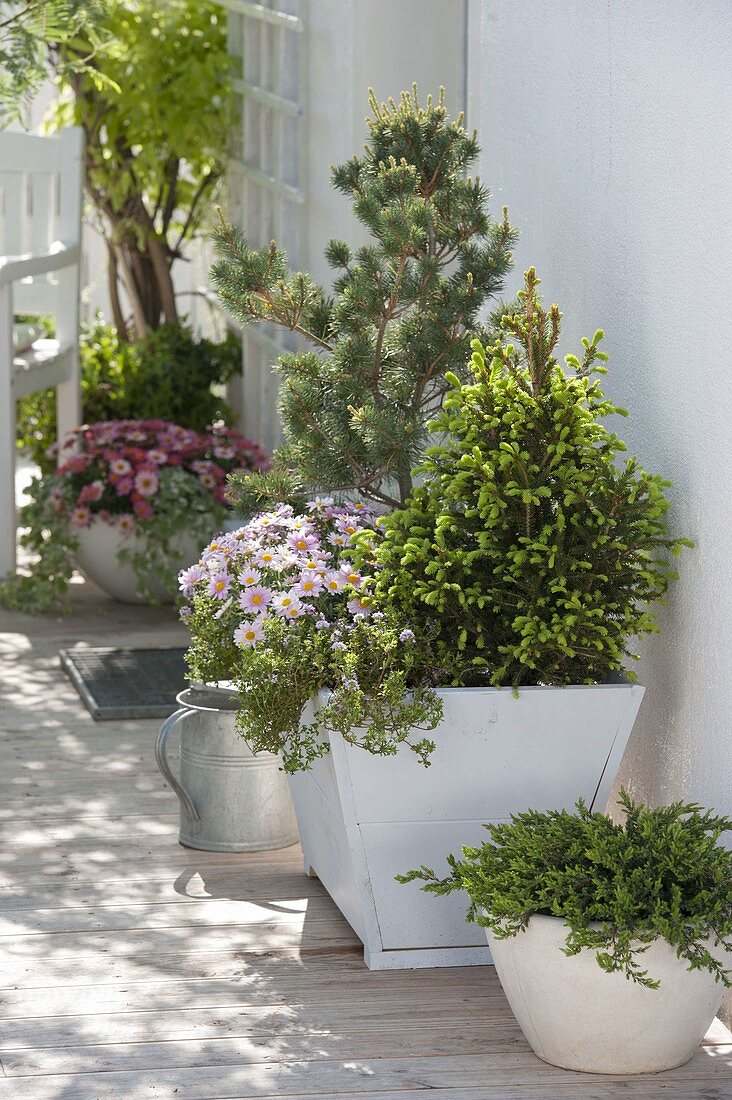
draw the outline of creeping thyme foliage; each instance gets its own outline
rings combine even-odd
[[[187,603],[181,611],[193,638],[187,657],[192,676],[203,681],[232,681],[239,691],[238,729],[254,751],[281,752],[286,771],[304,769],[329,749],[323,730],[339,731],[347,741],[380,755],[395,754],[400,744],[407,744],[424,764],[435,745],[426,738],[413,735],[415,730],[430,731],[441,718],[440,702],[429,688],[429,638],[418,640],[414,632],[385,611],[371,612],[371,576],[355,568],[349,556],[352,538],[376,517],[362,504],[336,504],[332,498],[315,498],[300,515],[287,504],[253,517],[243,528],[215,539],[202,553],[200,561],[180,573],[180,586]],[[322,687],[330,692],[316,714],[304,709]]]
[[[590,813],[580,799],[575,814],[564,811],[534,812],[512,815],[510,824],[487,825],[492,842],[462,849],[463,858],[448,857],[451,874],[442,880],[426,867],[398,876],[398,882],[425,881],[424,890],[440,896],[463,889],[471,900],[467,918],[491,929],[498,939],[518,935],[535,913],[562,918],[567,924],[566,955],[574,955],[584,948],[595,951],[599,967],[610,973],[618,971],[640,984],[654,989],[660,984],[641,967],[643,950],[656,938],[664,938],[693,969],[706,969],[727,987],[732,984],[729,971],[715,956],[732,949],[732,853],[718,842],[723,833],[732,830],[732,820],[702,809],[699,805],[678,803],[654,809],[636,803],[623,791],[618,798],[626,816],[620,825],[604,814]]]
[[[650,605],[662,598],[674,574],[668,560],[690,542],[668,536],[666,481],[643,470],[634,458],[618,461],[626,445],[603,423],[608,416],[625,412],[606,399],[594,374],[603,373],[600,329],[584,345],[584,357],[566,356],[566,372],[554,359],[562,317],[557,306],[542,310],[535,270],[526,273],[521,312],[502,318],[507,339],[487,349],[474,341],[470,383],[448,374],[452,388],[432,428],[441,435],[423,465],[424,484],[387,518],[366,552],[376,560],[374,600],[408,616],[419,631],[436,622],[436,660],[449,669],[452,683],[506,685],[588,683],[601,681],[622,665],[630,638],[658,630]]]

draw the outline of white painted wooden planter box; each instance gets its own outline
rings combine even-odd
[[[438,745],[429,768],[422,768],[412,751],[403,747],[395,757],[377,757],[346,743],[339,734],[330,735],[331,752],[315,763],[310,771],[289,776],[307,871],[319,878],[364,944],[365,964],[372,969],[429,967],[489,963],[491,959],[483,928],[465,923],[467,898],[460,894],[439,898],[421,892],[418,883],[399,885],[393,876],[424,864],[446,873],[446,855],[487,839],[483,823],[504,820],[523,809],[570,809],[581,795],[592,808],[604,809],[645,690],[620,679],[603,685],[523,688],[517,698],[510,689],[441,689],[445,718],[432,736]]]

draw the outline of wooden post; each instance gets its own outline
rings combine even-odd
[[[57,387],[57,437],[60,450],[68,434],[80,425],[82,420],[79,348],[80,256],[76,263],[60,271],[58,275],[56,322],[56,336],[61,348],[68,348],[69,365],[67,377]],[[61,145],[59,160],[59,184],[60,196],[57,229],[58,238],[66,245],[79,244],[81,239],[81,217],[82,193],[80,182],[83,176],[84,136],[82,128],[76,127],[64,131],[60,137]]]
[[[11,284],[0,285],[0,578],[15,570],[16,558],[15,460],[15,441],[16,427],[15,400],[13,390],[13,342],[12,337],[13,315],[13,296]]]

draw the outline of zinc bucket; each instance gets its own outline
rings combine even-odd
[[[218,687],[194,687],[182,692],[176,697],[180,707],[161,727],[155,746],[156,761],[160,772],[177,795],[180,805],[180,843],[188,847],[209,851],[264,851],[290,846],[298,840],[298,830],[287,780],[277,756],[266,752],[254,754],[235,731],[237,700],[234,692]],[[180,777],[176,777],[171,767],[168,754],[169,739],[176,730],[180,735]]]

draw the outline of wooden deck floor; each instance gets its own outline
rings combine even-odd
[[[188,851],[177,844],[177,803],[157,775],[151,755],[156,722],[93,723],[58,667],[58,647],[73,644],[166,644],[183,637],[170,615],[111,604],[82,593],[79,615],[61,622],[6,615],[0,618],[3,694],[1,722],[0,835],[0,1100],[94,1100],[98,1098],[188,1100],[255,1097],[411,1100],[439,1090],[446,1100],[532,1100],[634,1097],[644,1100],[719,1100],[732,1097],[732,1044],[721,1024],[687,1067],[650,1078],[612,1079],[558,1071],[532,1055],[506,1004],[492,968],[370,973],[364,968],[359,943],[318,882],[304,877],[297,848],[274,854],[217,855]],[[602,1006],[598,1006],[598,1042],[602,1042]]]

